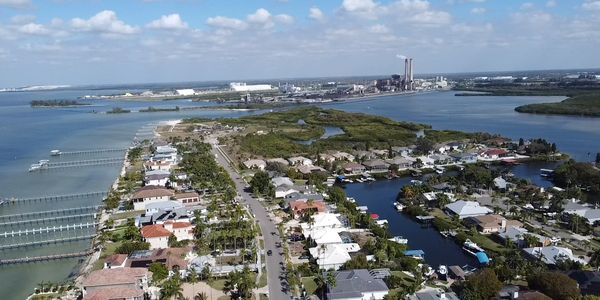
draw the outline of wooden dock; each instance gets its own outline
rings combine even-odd
[[[97,196],[104,197],[109,194],[105,191],[101,191],[99,192],[91,192],[75,194],[56,195],[52,196],[48,196],[28,198],[9,198],[4,200],[8,203],[14,203],[33,202],[56,201],[72,199],[80,198],[99,197]]]
[[[32,219],[0,223],[0,227],[8,227],[19,226],[27,224],[37,224],[50,223],[63,220],[70,220],[74,219],[91,218],[89,217],[95,218],[97,214],[95,213],[86,213],[84,214],[80,214],[61,216],[57,216],[45,218]]]
[[[97,222],[89,222],[87,223],[83,223],[66,225],[47,227],[43,228],[29,229],[14,231],[0,233],[0,237],[5,237],[3,238],[22,236],[41,234],[54,232],[69,231],[86,228],[95,227],[100,224]]]
[[[62,238],[46,240],[27,242],[10,244],[6,245],[0,245],[0,251],[5,250],[19,248],[34,246],[44,245],[49,244],[63,243],[81,240],[92,239],[96,237],[96,234],[90,234],[86,235],[78,236]]]
[[[128,150],[127,148],[116,148],[112,149],[100,149],[90,150],[70,151],[60,152],[60,156],[73,155],[77,155],[98,154],[104,153],[119,152],[124,152]]]
[[[20,258],[10,259],[0,259],[0,266],[5,265],[19,264],[39,262],[49,261],[62,259],[82,257],[88,256],[94,253],[94,249],[90,249],[90,250],[79,252],[50,255]]]
[[[86,206],[71,208],[56,210],[41,211],[18,214],[4,215],[0,215],[0,222],[8,222],[18,220],[25,220],[31,218],[38,218],[46,216],[52,216],[69,215],[72,213],[82,213],[90,211],[90,212],[94,212],[104,206],[98,205],[94,206]]]

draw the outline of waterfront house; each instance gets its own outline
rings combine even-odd
[[[146,170],[160,170],[169,171],[174,166],[171,162],[165,161],[146,161],[144,164]]]
[[[350,162],[355,160],[355,156],[346,152],[338,151],[332,151],[331,154],[337,161],[348,161]]]
[[[391,159],[386,160],[387,163],[391,165],[396,165],[397,167],[397,171],[405,170],[412,167],[416,159],[409,157],[398,156]]]
[[[154,175],[146,175],[144,178],[144,183],[145,185],[158,186],[165,186],[169,183],[170,173],[169,175],[165,174],[156,174]]]
[[[298,172],[304,175],[309,175],[313,173],[317,173],[321,172],[323,173],[327,173],[327,171],[321,167],[312,165],[298,165],[296,168]]]
[[[427,205],[431,206],[435,206],[440,195],[445,195],[448,199],[450,202],[454,202],[456,199],[454,193],[428,192],[426,193],[422,193],[420,197],[421,200]]]
[[[380,278],[376,278],[369,270],[363,269],[354,269],[356,270],[342,271],[335,272],[336,285],[327,285],[327,299],[344,300],[353,300],[360,299],[381,300],[389,293],[389,289],[385,282]]]
[[[444,165],[451,164],[455,161],[454,160],[451,156],[444,154],[435,154],[428,156],[432,159],[433,159],[435,165]]]
[[[267,164],[279,164],[283,166],[288,166],[289,164],[290,163],[286,160],[282,158],[271,158],[273,159],[268,159],[266,160]]]
[[[577,215],[586,219],[590,225],[593,225],[600,221],[600,209],[596,209],[591,207],[587,204],[581,204],[577,199],[572,199],[566,201],[563,207],[563,213],[567,218],[570,215]]]
[[[297,157],[292,157],[288,158],[290,165],[295,166],[301,166],[299,165],[309,166],[313,165],[313,161],[305,157],[301,156],[295,156]]]
[[[186,191],[188,192],[176,193],[173,197],[173,199],[178,202],[186,206],[191,206],[199,204],[200,200],[200,197],[198,193],[194,191]]]
[[[585,264],[585,261],[579,258],[574,255],[571,249],[562,247],[554,246],[549,246],[547,247],[540,247],[524,248],[523,250],[529,257],[534,259],[538,259],[548,265],[556,265],[560,261],[569,260],[583,264]]]
[[[435,162],[436,161],[428,156],[420,156],[418,157],[417,157],[416,161],[418,161],[420,160],[421,165],[418,167],[421,167],[430,168],[434,166]]]
[[[495,214],[490,214],[486,215],[476,216],[466,218],[465,221],[466,225],[475,226],[480,233],[485,234],[490,234],[499,232],[504,231],[509,227],[521,227],[522,223],[518,221],[514,220],[508,220],[502,216]]]
[[[176,236],[177,241],[188,240],[193,240],[193,227],[191,223],[187,222],[175,222],[170,220],[161,224],[147,225],[142,227],[141,232],[143,239],[150,244],[150,249],[168,248],[168,238],[172,235]]]
[[[161,186],[155,186],[149,185],[143,187],[139,189],[132,195],[131,199],[134,205],[134,210],[145,210],[147,204],[152,203],[164,201],[169,201],[172,196],[175,195],[173,191]]]
[[[438,192],[445,192],[449,193],[454,191],[455,189],[456,191],[456,186],[450,184],[446,182],[443,182],[432,186],[432,189]]]
[[[384,161],[380,159],[375,159],[373,160],[369,160],[364,162],[363,164],[366,168],[366,169],[372,173],[379,173],[388,172],[389,170],[389,164]]]
[[[188,268],[188,264],[184,257],[191,251],[189,249],[183,248],[167,248],[165,249],[143,250],[134,251],[129,257],[129,263],[130,267],[149,268],[152,263],[160,263],[167,267],[169,271],[179,270],[184,272]]]
[[[508,185],[507,181],[503,178],[501,177],[497,177],[493,179],[493,184],[495,188],[501,191],[507,191]]]
[[[345,174],[352,175],[359,175],[365,172],[366,168],[362,165],[357,163],[351,162],[350,162],[343,165],[343,169],[345,173]]]
[[[498,149],[492,148],[493,149],[489,149],[482,151],[479,155],[479,159],[482,160],[488,160],[486,161],[493,160],[498,160],[506,156],[510,153],[506,150],[502,149]]]
[[[264,160],[254,159],[249,159],[251,160],[244,161],[243,164],[247,169],[253,169],[264,170],[266,167],[266,163]]]
[[[316,213],[323,213],[327,212],[327,207],[323,201],[305,200],[296,200],[289,203],[289,207],[293,218],[297,219],[307,213],[313,212]]]
[[[88,300],[97,299],[120,300],[124,299],[129,300],[140,300],[144,299],[144,295],[148,290],[149,280],[153,274],[145,268],[134,268],[124,267],[126,268],[104,269],[93,271],[83,279],[82,284],[83,299]]]
[[[108,257],[107,257],[104,264],[104,268],[106,269],[123,268],[126,266],[127,260],[128,259],[127,254],[114,254]]]
[[[415,294],[411,295],[409,295],[407,299],[410,300],[460,300],[456,293],[452,292],[447,292],[435,290],[426,290],[428,291],[419,292]]]
[[[306,236],[306,238],[310,237],[315,243],[318,246],[325,244],[343,244],[343,241],[338,232],[331,230],[313,230],[315,231],[311,231],[309,236]]]
[[[338,218],[336,214],[328,213],[318,213],[312,216],[313,220],[312,224],[304,223],[300,224],[302,229],[305,236],[310,236],[310,231],[317,230],[335,230],[340,231],[343,227],[341,222]]]
[[[490,208],[480,206],[478,202],[472,201],[468,201],[460,200],[453,203],[446,205],[445,210],[449,215],[453,216],[455,215],[459,217],[459,219],[463,219],[469,217],[479,216],[488,214],[492,212]]]
[[[182,204],[176,201],[161,201],[159,202],[154,202],[146,204],[145,209],[145,215],[152,215],[157,213],[161,211],[172,211],[178,209],[183,208]]]
[[[476,163],[478,159],[478,155],[474,153],[469,153],[462,152],[458,153],[450,153],[449,156],[453,158],[456,163],[463,164],[471,164]]]
[[[540,246],[544,247],[552,244],[552,240],[550,238],[534,233],[530,232],[526,229],[521,227],[507,227],[506,229],[497,233],[497,235],[504,244],[508,241],[515,243],[517,247],[522,248],[530,246]],[[525,238],[528,235],[536,238],[539,243],[536,245],[527,245]]]
[[[160,210],[157,212],[149,215],[150,220],[150,224],[164,224],[168,222],[191,222],[193,215],[184,208],[176,208],[178,209],[164,210]],[[146,223],[142,225],[147,225]]]
[[[319,155],[319,160],[322,162],[333,163],[336,159],[335,157],[331,155],[326,153],[323,153]]]
[[[345,263],[352,259],[348,253],[341,244],[324,244],[323,245],[309,249],[309,252],[314,259],[321,270],[337,270]]]

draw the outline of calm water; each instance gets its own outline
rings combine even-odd
[[[125,148],[129,146],[137,131],[144,126],[162,121],[196,116],[201,117],[237,117],[250,114],[250,112],[207,110],[155,113],[136,113],[112,115],[92,113],[108,111],[117,106],[135,111],[149,106],[166,108],[217,105],[213,103],[195,103],[185,100],[154,102],[91,101],[94,106],[73,108],[37,109],[29,108],[29,101],[49,99],[75,99],[81,95],[122,93],[122,90],[67,90],[44,92],[0,93],[0,197],[31,197],[107,190],[117,176],[120,166],[114,165],[79,168],[67,168],[38,173],[27,173],[29,165],[41,159],[48,159],[49,150],[58,149],[69,151],[102,148]],[[558,147],[581,160],[588,160],[587,152],[600,152],[600,119],[520,114],[513,111],[514,107],[521,104],[561,100],[561,97],[456,97],[450,92],[404,97],[387,97],[361,102],[327,105],[337,109],[381,115],[395,119],[431,124],[436,129],[450,129],[470,131],[486,131],[514,138],[542,137],[557,143]],[[77,269],[77,259],[0,268],[0,282],[14,282],[11,286],[4,284],[0,286],[0,293],[3,299],[22,299],[41,281],[62,281]],[[354,186],[347,187],[349,194],[354,195],[389,221],[395,231],[417,225],[397,214],[390,205],[402,184],[402,180],[377,182],[366,186],[364,191],[353,191]],[[0,207],[0,215],[98,204],[100,199],[96,198]],[[88,241],[0,252],[0,258],[78,251],[87,248]],[[435,251],[426,251],[428,239],[442,238],[436,233],[428,238],[397,231],[409,238],[412,248],[424,248],[431,264],[443,263],[435,260]],[[459,264],[473,261],[459,251],[447,251],[452,261],[443,261],[448,264]],[[450,241],[437,240],[445,246],[454,247]],[[120,156],[116,153],[108,157]],[[78,159],[71,157],[63,159]]]

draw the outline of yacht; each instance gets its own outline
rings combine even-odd
[[[441,275],[444,276],[446,276],[448,272],[447,266],[445,265],[440,265],[438,268],[437,272]]]
[[[61,151],[59,150],[51,150],[50,155],[53,156],[59,156],[61,155]]]
[[[406,244],[408,243],[408,239],[403,238],[402,236],[396,236],[392,238],[387,239],[390,241],[395,242],[399,244]]]
[[[49,160],[39,160],[38,163],[40,166],[43,166],[48,164],[49,162]]]
[[[397,211],[402,211],[405,207],[404,205],[398,202],[394,202],[393,204]]]
[[[484,252],[486,251],[475,243],[468,239],[464,242],[463,246],[463,250],[473,255],[478,255],[476,254],[480,252]]]
[[[42,166],[38,163],[34,164],[31,164],[30,169],[29,167],[29,172],[35,171],[40,169],[41,167]]]

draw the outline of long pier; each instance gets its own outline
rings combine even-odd
[[[41,218],[39,217],[45,216],[62,215],[72,213],[77,213],[77,212],[81,213],[89,211],[96,211],[103,206],[97,205],[95,206],[87,206],[71,208],[57,210],[53,210],[33,212],[20,214],[4,215],[0,215],[0,221],[9,222],[12,220],[22,220],[34,217]]]
[[[108,192],[104,191],[97,192],[93,192],[74,194],[56,195],[52,196],[48,196],[28,198],[10,198],[4,200],[10,203],[29,202],[35,202],[54,201],[67,200],[71,199],[84,198],[95,197],[99,196],[104,197],[108,195]]]
[[[11,244],[7,245],[1,245],[0,247],[0,251],[3,250],[18,248],[25,247],[43,245],[48,244],[61,243],[75,241],[80,240],[91,239],[95,237],[97,235],[93,234],[90,234],[92,235],[87,235],[71,237],[55,239],[39,241],[28,242]]]
[[[97,154],[103,153],[118,152],[123,152],[127,150],[127,148],[115,148],[113,149],[102,149],[88,150],[72,151],[68,151],[60,152],[59,156],[72,155],[76,155]]]
[[[5,238],[25,235],[25,236],[29,235],[33,235],[54,232],[68,231],[73,230],[86,228],[95,227],[100,223],[98,222],[91,222],[93,223],[87,222],[89,223],[84,223],[65,225],[56,226],[41,228],[33,229],[29,229],[14,231],[0,233],[0,237],[4,237]]]
[[[0,265],[20,264],[25,263],[29,263],[47,261],[63,259],[72,258],[83,257],[91,255],[95,251],[92,249],[88,249],[90,250],[79,252],[50,255],[20,258],[10,259],[0,259]]]
[[[49,169],[61,167],[70,167],[81,166],[94,165],[110,163],[120,163],[125,159],[122,157],[116,157],[114,158],[106,158],[87,160],[70,161],[58,162],[50,162],[45,165],[40,169]]]
[[[86,213],[84,214],[69,215],[63,216],[59,216],[44,218],[33,219],[17,221],[0,223],[0,227],[10,227],[23,225],[28,224],[36,224],[54,222],[64,220],[75,219],[79,219],[87,217],[94,217],[98,214],[94,213]]]

